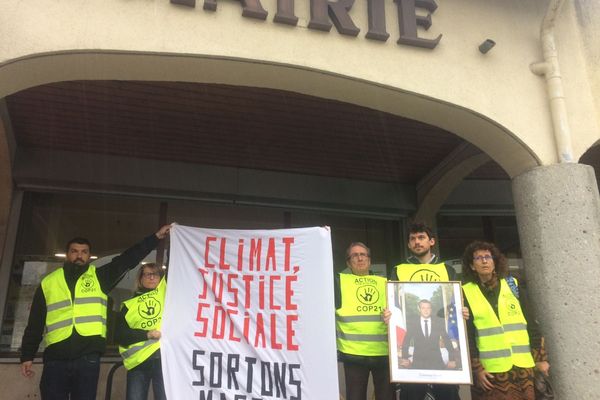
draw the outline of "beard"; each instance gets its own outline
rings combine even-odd
[[[428,249],[422,248],[418,248],[420,249],[410,249],[411,253],[415,256],[420,257],[426,255],[430,252],[431,248],[426,248]]]

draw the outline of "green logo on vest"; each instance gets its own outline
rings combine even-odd
[[[361,304],[370,305],[377,303],[379,299],[379,292],[376,286],[370,285],[366,285],[358,288],[356,294],[357,298]]]
[[[82,292],[84,293],[88,292],[96,290],[95,289],[95,280],[93,276],[89,275],[82,275],[81,285],[82,287]]]
[[[138,308],[138,313],[142,318],[147,319],[152,319],[159,315],[161,311],[161,303],[156,299],[152,297],[147,297],[144,301],[139,303]]]
[[[414,281],[429,282],[439,282],[440,280],[440,275],[433,271],[429,269],[421,269],[417,271],[410,277],[410,281]]]

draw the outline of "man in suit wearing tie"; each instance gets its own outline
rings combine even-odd
[[[429,300],[424,299],[419,301],[418,305],[420,317],[407,327],[407,331],[402,346],[402,357],[400,361],[400,366],[407,368],[418,369],[429,369],[440,370],[448,368],[451,369],[456,367],[456,363],[454,359],[454,353],[452,345],[444,326],[444,320],[436,316],[432,316],[432,306]],[[444,362],[441,351],[440,344],[441,342],[448,352],[448,362]],[[412,363],[409,358],[409,347],[412,343],[413,348]]]

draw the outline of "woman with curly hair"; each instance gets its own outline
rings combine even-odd
[[[493,243],[475,241],[466,247],[463,257],[463,290],[465,294],[465,304],[469,309],[472,317],[467,322],[471,361],[475,381],[471,390],[472,400],[534,400],[533,369],[537,368],[547,376],[549,367],[536,321],[528,316],[527,310],[520,298],[517,280],[508,274],[508,265],[505,257]]]

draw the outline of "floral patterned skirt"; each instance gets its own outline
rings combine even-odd
[[[485,391],[477,386],[476,380],[471,389],[472,400],[535,400],[533,380],[534,374],[532,368],[522,368],[514,366],[511,370],[503,373],[493,373],[494,376],[493,383],[495,387],[492,391]]]

